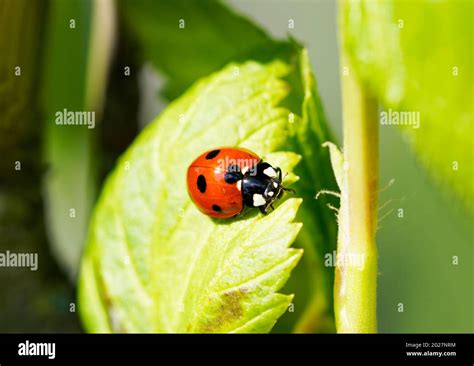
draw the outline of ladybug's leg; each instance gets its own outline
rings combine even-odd
[[[262,214],[266,215],[268,214],[266,210],[266,207],[264,206],[259,206],[259,208],[262,213]]]

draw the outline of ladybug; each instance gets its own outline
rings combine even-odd
[[[223,147],[205,152],[192,162],[187,171],[187,186],[190,197],[200,211],[211,217],[218,218],[227,218],[239,215],[245,207],[258,208],[263,214],[267,214],[269,206],[274,210],[273,203],[282,196],[284,191],[295,192],[293,190],[282,186],[282,173],[280,167],[274,167],[261,159],[258,155],[251,151],[243,148]]]

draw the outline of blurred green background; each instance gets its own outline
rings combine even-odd
[[[48,11],[57,2],[0,0],[0,251],[39,252],[39,269],[35,273],[27,269],[0,268],[0,332],[55,332],[82,331],[76,313],[70,311],[75,301],[74,274],[69,273],[61,259],[65,255],[52,244],[47,228],[43,200],[46,193],[40,188],[45,174],[51,167],[39,158],[43,151],[42,116],[45,107],[37,96],[49,88],[43,77],[54,61],[57,68],[49,71],[54,74],[62,67],[68,69],[69,51],[60,52],[57,60],[47,62],[45,40],[54,21]],[[380,157],[381,176],[380,219],[377,237],[379,252],[378,316],[380,332],[474,332],[474,243],[472,217],[458,201],[442,189],[425,171],[398,129],[393,126],[381,126]],[[101,181],[113,165],[117,156],[124,151],[140,129],[166,105],[166,100],[157,98],[157,92],[164,84],[164,77],[147,65],[129,77],[123,78],[123,65],[136,66],[135,49],[120,24],[114,33],[115,52],[110,65],[108,86],[104,91],[101,127],[83,137],[92,148],[88,152],[95,161],[94,146],[101,145],[100,165],[95,168],[83,164],[85,155],[76,155],[71,181],[88,173],[83,169],[95,169],[96,180]],[[328,0],[231,0],[226,3],[277,38],[283,38],[290,34],[308,47],[326,114],[339,143],[342,138],[336,1]],[[77,31],[83,32],[76,42],[82,42],[75,57],[78,64],[88,62],[89,46],[86,37],[93,29],[85,29],[79,21]],[[92,1],[84,1],[85,6],[71,7],[71,16],[87,20]],[[12,69],[20,63],[24,73],[20,81],[14,77]],[[22,161],[21,173],[13,169],[16,160]],[[288,29],[288,18],[294,19],[295,29]],[[66,229],[65,234],[78,241],[75,233]],[[64,80],[67,88],[77,87],[69,80]],[[87,198],[93,200],[96,192],[86,192]],[[453,265],[453,256],[458,256],[459,264]],[[403,209],[403,217],[399,217],[399,209]],[[398,311],[403,303],[403,312]],[[16,37],[13,43],[9,37]]]

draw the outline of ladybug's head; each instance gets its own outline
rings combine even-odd
[[[244,202],[247,206],[254,207],[258,207],[262,213],[266,214],[269,207],[273,209],[273,203],[282,196],[284,191],[294,191],[291,189],[285,188],[282,184],[282,176],[280,168],[271,166],[271,165],[262,161],[257,166],[257,173],[254,177],[249,174],[244,174],[242,188]]]
[[[268,181],[267,187],[266,187],[263,195],[267,203],[272,202],[281,197],[283,194],[284,189],[279,179],[277,178],[273,178]]]

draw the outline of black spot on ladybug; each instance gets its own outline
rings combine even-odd
[[[218,212],[222,212],[222,208],[219,206],[215,204],[213,204],[212,207],[213,211]]]
[[[224,177],[224,181],[229,184],[235,184],[239,179],[240,181],[241,177],[239,174],[235,173],[231,173],[227,172]]]
[[[224,176],[224,181],[229,184],[235,184],[235,183],[243,178],[243,176],[241,172],[240,167],[234,164],[230,165],[227,169],[227,171]]]
[[[206,156],[205,159],[208,160],[215,158],[220,152],[219,148],[218,150],[214,150],[209,152]]]
[[[199,175],[197,179],[197,186],[200,192],[203,193],[206,191],[207,185],[205,177],[203,175]]]

